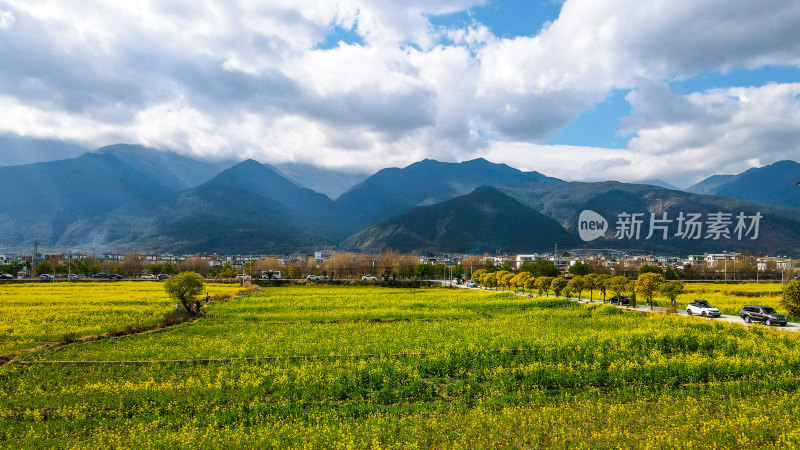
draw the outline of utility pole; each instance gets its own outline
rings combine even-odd
[[[724,270],[725,284],[727,284],[727,253],[724,257]]]
[[[555,243],[554,252],[554,264],[558,271],[558,256],[557,243]]]

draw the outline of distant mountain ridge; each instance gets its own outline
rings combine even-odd
[[[379,253],[388,247],[405,252],[414,250],[470,253],[528,251],[539,251],[551,248],[554,243],[570,246],[578,243],[576,237],[566,231],[554,220],[522,204],[492,187],[481,186],[469,194],[429,206],[418,206],[401,215],[373,226],[347,239],[341,247]]]
[[[784,160],[765,166],[751,169],[736,175],[714,175],[689,188],[690,192],[702,193],[729,197],[749,201],[779,206],[800,207],[800,191],[796,184],[800,179],[800,163],[788,160]]]
[[[336,201],[337,206],[345,214],[352,228],[360,229],[403,213],[414,207],[433,204],[469,193],[480,186],[501,186],[512,185],[526,181],[547,179],[549,178],[537,172],[524,172],[503,164],[495,164],[481,158],[459,163],[449,163],[426,159],[402,168],[384,168],[343,194]]]
[[[211,164],[203,163],[172,153],[165,153],[139,146],[116,145],[102,148],[72,159],[17,166],[0,167],[0,189],[5,195],[0,196],[0,245],[8,247],[26,245],[34,240],[54,244],[71,223],[105,213],[124,203],[132,201],[144,201],[162,197],[186,188],[193,181],[198,185],[214,176],[217,169]],[[151,158],[155,155],[159,156],[157,167],[152,167]],[[150,155],[138,158],[134,155]]]
[[[355,173],[343,172],[321,168],[309,164],[295,163],[281,163],[272,165],[286,177],[299,185],[313,190],[326,195],[332,199],[336,198],[371,175],[367,173]]]
[[[712,178],[700,184],[723,194],[704,195],[650,185],[613,182],[569,182],[479,159],[455,163],[423,160],[403,168],[386,168],[363,180],[334,200],[306,187],[274,166],[246,159],[227,168],[227,163],[211,163],[140,146],[113,145],[67,160],[0,168],[0,250],[29,249],[34,239],[44,248],[80,248],[92,251],[123,250],[182,252],[248,252],[277,253],[332,248],[430,250],[449,252],[530,251],[559,242],[559,246],[628,248],[673,254],[742,249],[760,253],[800,254],[800,208],[776,206],[754,202],[792,203],[800,189],[794,185],[798,163],[786,161],[733,176]],[[682,212],[709,214],[716,212],[759,214],[764,218],[758,241],[718,240],[618,240],[610,233],[586,244],[577,240],[577,217],[586,208],[599,213],[613,224],[618,213],[668,214],[672,219]],[[748,187],[746,200],[737,199],[725,189]]]

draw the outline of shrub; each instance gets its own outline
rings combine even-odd
[[[794,317],[800,317],[800,282],[796,281],[790,283],[785,287],[783,296],[781,301],[781,305],[788,310],[789,314]]]

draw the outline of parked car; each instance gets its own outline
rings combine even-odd
[[[624,295],[619,295],[621,296],[615,296],[610,299],[610,303],[612,304],[616,304],[622,306],[630,305],[630,299],[628,296]]]
[[[377,277],[370,275],[365,275],[361,277],[362,280],[375,281],[377,281]]]
[[[241,280],[250,280],[251,278],[249,275],[245,274],[237,274],[235,277],[236,279]]]
[[[110,278],[109,274],[103,273],[97,273],[91,276],[93,277],[90,278],[97,279],[108,279]]]
[[[14,279],[14,276],[10,274],[6,273],[2,273],[4,274],[0,274],[0,279],[4,279],[9,280]]]
[[[113,274],[109,274],[109,279],[118,280],[122,280],[123,278],[123,276],[115,273],[111,273]]]
[[[315,280],[316,280],[319,278],[315,275],[307,275],[306,279],[310,281]]]
[[[767,306],[753,305],[745,305],[740,312],[740,316],[746,323],[757,322],[762,322],[768,326],[774,325],[787,326],[787,316],[778,313],[772,308]]]
[[[75,274],[69,274],[68,278],[71,280],[76,280],[80,278],[79,275]]]
[[[712,306],[706,300],[702,299],[696,299],[687,306],[686,310],[688,315],[692,315],[696,314],[705,317],[717,318],[721,316],[721,313],[719,309]]]
[[[158,273],[157,278],[160,281],[165,280],[171,277],[167,274],[159,274]]]
[[[261,278],[264,279],[273,279],[277,280],[282,278],[282,275],[280,270],[275,270],[271,271],[262,271],[261,274]]]
[[[40,279],[43,280],[53,280],[54,278],[54,276],[50,274],[45,273],[40,275]]]
[[[466,287],[471,288],[476,288],[477,286],[477,284],[473,281],[470,280],[466,282]]]
[[[146,274],[142,276],[141,275],[140,279],[145,280],[156,280],[158,279],[156,275],[152,274]]]

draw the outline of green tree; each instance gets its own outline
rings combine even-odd
[[[220,268],[218,274],[220,278],[234,278],[235,274],[233,267],[230,262],[225,262]],[[292,276],[289,270],[287,270],[287,277],[291,278],[295,278],[298,276]]]
[[[494,288],[503,288],[502,281],[502,277],[508,272],[504,270],[499,270],[488,275],[488,283],[489,287]]]
[[[538,294],[541,295],[543,291],[546,296],[550,296],[548,292],[554,279],[553,277],[542,276],[536,279],[536,287],[538,290]]]
[[[800,317],[800,281],[793,281],[786,285],[783,296],[780,302],[782,306],[788,310],[790,316],[796,317]]]
[[[623,276],[614,276],[608,280],[606,285],[609,290],[613,293],[615,297],[621,296],[628,288],[630,281],[627,277]]]
[[[525,286],[526,282],[532,275],[528,272],[524,272],[522,271],[512,277],[511,282],[515,289],[516,290],[521,286],[524,294],[525,290]]]
[[[85,260],[79,259],[73,259],[69,264],[71,272],[75,274],[79,274],[86,275],[88,272],[88,267]]]
[[[432,274],[431,270],[431,266],[428,264],[418,264],[416,272],[417,272],[417,276],[421,279],[430,279]]]
[[[527,290],[531,292],[535,289],[537,288],[537,284],[538,278],[531,276],[530,277],[526,279],[524,287]],[[539,295],[541,295],[541,292],[539,292]]]
[[[203,292],[204,286],[202,276],[193,272],[183,272],[172,277],[166,280],[164,287],[168,295],[182,304],[187,312],[195,314],[199,312],[197,309],[193,310],[192,305],[197,296]]]
[[[150,264],[147,269],[147,273],[154,275],[159,275],[157,274],[163,273],[162,270],[162,266],[161,264],[153,263],[155,264]]]
[[[498,284],[505,289],[511,289],[511,281],[514,276],[514,274],[510,272],[504,270],[498,272],[497,279]]]
[[[562,278],[559,277],[552,280],[551,285],[552,290],[553,290],[556,297],[560,296],[562,292],[567,285],[568,283],[566,279]]]
[[[101,266],[100,262],[95,259],[93,262],[91,262],[87,263],[87,270],[89,274],[93,275],[99,273],[101,270]]]
[[[670,299],[671,305],[674,308],[676,305],[676,300],[677,296],[686,292],[683,281],[673,280],[664,283],[660,288],[660,292],[665,296]]]
[[[652,265],[643,265],[639,267],[639,275],[647,273],[652,273],[662,275],[664,274],[663,270],[660,267]]]
[[[665,279],[668,280],[676,280],[680,278],[680,276],[676,270],[672,267],[667,267],[664,271]]]
[[[603,302],[605,304],[608,287],[609,280],[611,279],[611,276],[607,274],[602,274],[598,276],[597,283],[598,288],[600,292],[603,296]]]
[[[520,271],[525,271],[531,273],[535,277],[547,276],[552,277],[556,277],[559,273],[557,268],[553,262],[545,260],[540,260],[529,263],[525,263],[520,266]]]
[[[583,276],[589,274],[591,270],[590,266],[588,264],[581,262],[577,262],[569,267],[569,272],[577,276]]]
[[[170,275],[175,275],[179,273],[179,269],[176,265],[169,262],[165,262],[162,266],[163,273]]]
[[[589,290],[590,294],[590,303],[593,302],[593,291],[599,287],[598,283],[599,281],[599,275],[595,274],[589,274],[584,277],[584,282],[585,288]]]
[[[650,306],[651,310],[653,309],[653,297],[658,292],[660,287],[665,282],[663,275],[654,273],[645,273],[640,274],[635,284],[635,292],[644,297],[647,302]]]
[[[582,292],[586,289],[586,285],[585,280],[583,276],[574,276],[568,283],[566,289],[572,294],[577,294],[579,301],[581,298]]]
[[[36,275],[48,273],[52,273],[53,269],[53,267],[50,261],[46,259],[42,259],[36,266],[35,271]]]

